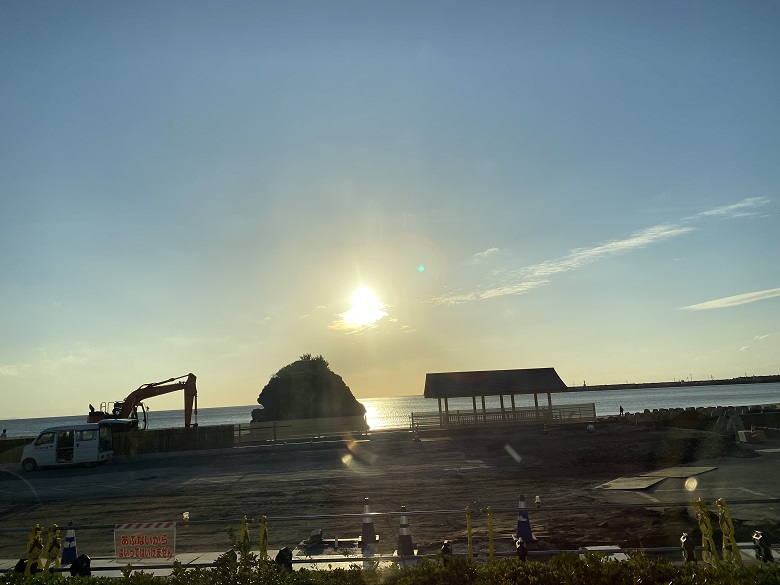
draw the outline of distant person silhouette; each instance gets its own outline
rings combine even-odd
[[[7,438],[7,433],[6,429],[3,429],[2,434],[0,434],[0,438]]]

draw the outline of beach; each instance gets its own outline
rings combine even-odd
[[[129,522],[178,521],[177,548],[180,552],[230,549],[228,525],[237,530],[244,515],[249,519],[252,539],[259,537],[257,520],[264,514],[268,519],[269,547],[293,546],[321,528],[326,536],[359,537],[365,498],[369,498],[371,511],[386,514],[375,519],[381,550],[392,554],[398,539],[398,511],[405,505],[414,542],[421,552],[436,552],[444,539],[452,540],[456,553],[464,551],[467,543],[465,508],[471,508],[475,550],[484,555],[488,547],[487,508],[491,509],[496,550],[511,551],[519,498],[523,494],[531,511],[531,525],[539,548],[575,549],[582,546],[615,545],[626,547],[678,546],[682,531],[696,532],[696,524],[684,508],[672,504],[700,498],[713,501],[719,497],[734,501],[780,497],[778,456],[765,445],[738,445],[731,438],[704,431],[600,421],[592,434],[582,425],[535,425],[486,427],[421,433],[419,441],[408,431],[389,431],[333,441],[258,446],[221,451],[122,457],[102,467],[42,470],[22,476],[16,466],[5,465],[0,476],[0,508],[3,528],[75,522],[79,551],[96,556],[113,554],[112,525]],[[690,491],[684,478],[670,477],[647,489],[630,491],[605,490],[598,487],[619,477],[631,477],[676,466],[709,466],[715,469],[695,476],[698,486]],[[780,512],[777,505],[743,505],[732,509],[738,540],[746,542],[757,528],[773,536],[779,528]],[[24,555],[26,533],[3,532],[0,553],[4,559]],[[182,513],[189,512],[190,524],[181,524]],[[626,504],[626,508],[598,507],[605,504]],[[534,497],[540,496],[542,508],[533,508]],[[559,506],[580,507],[556,511]]]

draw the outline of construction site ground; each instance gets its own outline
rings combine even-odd
[[[326,537],[355,538],[361,533],[364,498],[368,498],[379,538],[378,554],[391,554],[397,548],[401,505],[406,507],[414,546],[422,553],[436,553],[444,539],[452,541],[455,554],[467,551],[466,507],[470,508],[476,558],[488,557],[488,507],[492,515],[495,548],[499,555],[513,552],[519,496],[524,495],[535,540],[530,550],[572,550],[590,546],[618,546],[628,548],[678,547],[684,531],[700,540],[697,523],[683,504],[699,498],[711,502],[723,497],[730,509],[737,541],[748,542],[757,528],[773,543],[780,541],[780,503],[743,503],[780,497],[780,444],[745,445],[713,433],[673,428],[646,428],[604,422],[590,434],[583,425],[552,425],[546,435],[541,426],[496,426],[422,433],[418,438],[405,431],[374,432],[366,436],[286,444],[249,446],[239,449],[118,458],[103,466],[45,469],[26,474],[17,465],[0,466],[0,558],[11,559],[25,556],[28,529],[38,523],[45,532],[51,523],[77,525],[78,551],[97,558],[114,555],[113,525],[134,522],[177,521],[176,554],[191,554],[227,550],[232,546],[228,526],[238,535],[242,517],[248,517],[251,540],[259,540],[259,517],[268,517],[269,548],[294,547],[320,528]],[[638,476],[651,477],[627,489],[612,489],[617,479],[627,480],[630,487]],[[717,508],[711,504],[712,522],[719,542]],[[189,512],[189,524],[181,522],[184,513]],[[541,507],[534,507],[535,496],[540,496]]]

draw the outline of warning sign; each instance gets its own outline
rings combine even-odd
[[[169,559],[175,557],[176,522],[153,522],[151,523],[132,523],[115,525],[114,536],[116,555],[116,559],[136,559],[140,560],[155,559]]]

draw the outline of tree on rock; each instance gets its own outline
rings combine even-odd
[[[313,357],[309,354],[304,354],[300,359],[280,369],[262,390],[257,401],[263,408],[252,410],[252,422],[355,416],[365,416],[365,407],[357,401],[343,379],[331,370],[327,361],[320,355]]]

